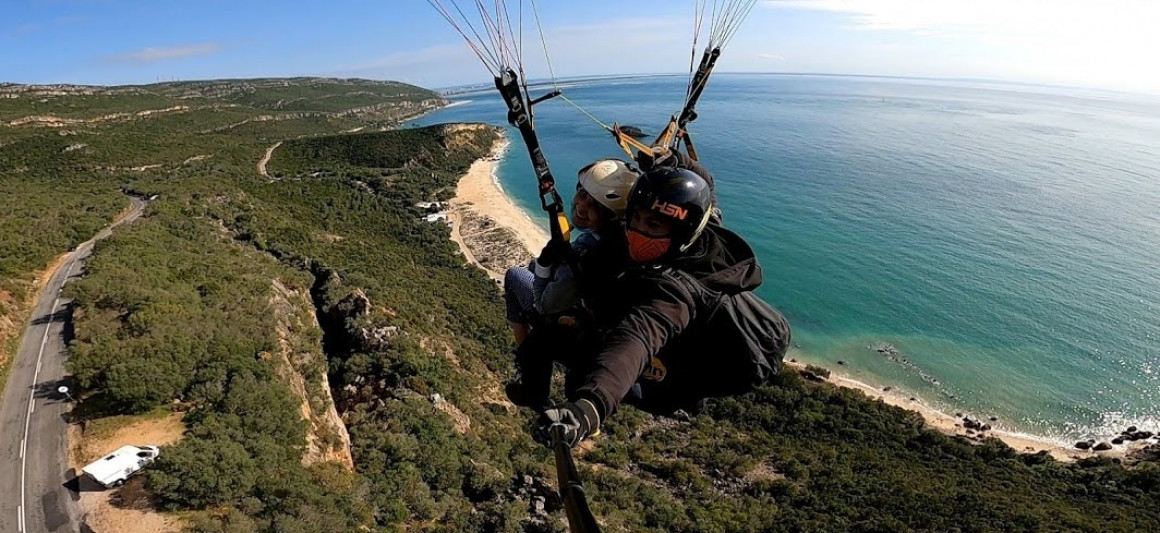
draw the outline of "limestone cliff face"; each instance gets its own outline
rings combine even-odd
[[[307,447],[303,456],[303,463],[307,465],[328,461],[338,462],[353,470],[350,437],[336,409],[327,375],[327,366],[321,343],[321,330],[308,291],[288,288],[281,280],[274,280],[271,305],[277,319],[279,350],[272,358],[278,373],[301,400],[300,410],[302,417],[308,424]]]
[[[490,140],[499,130],[493,126],[477,123],[459,123],[445,125],[443,145],[448,150],[458,150],[466,147],[485,148],[490,145]],[[480,140],[481,136],[486,136],[489,140],[485,143]]]

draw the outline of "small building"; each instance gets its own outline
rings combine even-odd
[[[442,222],[446,223],[449,222],[448,214],[444,212],[427,215],[424,219],[427,223]]]

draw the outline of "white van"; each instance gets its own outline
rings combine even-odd
[[[160,453],[159,448],[155,446],[137,446],[127,445],[83,467],[82,472],[88,475],[104,487],[112,487],[122,485],[127,478],[139,471],[158,457]]]

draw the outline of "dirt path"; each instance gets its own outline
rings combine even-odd
[[[503,278],[503,274],[487,268],[482,265],[480,261],[476,259],[472,253],[470,248],[464,239],[460,231],[461,215],[460,211],[453,211],[447,214],[451,225],[451,240],[459,246],[461,252],[468,262],[484,270],[491,278],[497,282],[502,282]]]
[[[263,158],[257,163],[257,169],[260,175],[269,178],[266,168],[267,165],[271,159],[274,152],[283,142],[279,141],[267,149]]]

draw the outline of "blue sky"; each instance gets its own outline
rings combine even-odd
[[[133,84],[178,79],[308,75],[392,79],[433,87],[488,81],[488,74],[459,37],[424,0],[333,0],[328,2],[220,0],[5,0],[0,26],[0,81],[35,83]],[[1160,69],[1155,56],[1160,48],[1160,0],[771,0],[760,2],[718,65],[721,71],[798,72],[981,78],[1085,86],[1160,93]],[[693,0],[537,0],[557,76],[687,71],[693,19]],[[532,78],[548,76],[532,24],[526,25],[527,67]],[[520,0],[506,0],[514,17]]]

